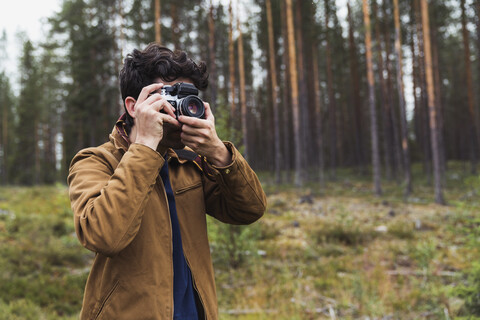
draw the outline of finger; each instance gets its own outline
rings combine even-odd
[[[176,118],[175,112],[175,108],[164,98],[161,98],[161,99],[154,101],[151,105],[154,110],[158,112],[162,111],[162,110],[167,114],[173,117],[174,118]]]
[[[199,137],[208,138],[209,136],[209,130],[205,128],[199,128],[193,127],[183,124],[182,128],[182,132],[183,132],[187,135],[194,137]]]
[[[208,120],[212,120],[213,122],[214,118],[214,117],[209,104],[210,103],[204,102],[205,110],[205,119]]]
[[[170,124],[176,127],[181,127],[181,126],[180,122],[173,117],[167,114],[162,113],[158,113],[158,116],[159,122],[166,123]]]
[[[206,120],[198,118],[181,115],[178,119],[181,123],[196,128],[203,128],[207,126]]]
[[[161,89],[159,88],[163,87],[163,83],[154,83],[152,84],[147,86],[143,88],[139,95],[138,100],[139,102],[143,102],[150,94],[151,93],[155,91]]]

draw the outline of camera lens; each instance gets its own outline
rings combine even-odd
[[[180,113],[183,115],[198,118],[202,118],[204,115],[205,110],[203,102],[196,96],[192,95],[190,95],[180,100],[178,104],[179,106]]]

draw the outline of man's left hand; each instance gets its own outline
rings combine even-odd
[[[224,144],[219,138],[216,132],[214,118],[209,104],[204,102],[205,108],[205,119],[190,117],[181,115],[178,119],[182,126],[181,141],[187,146],[193,149],[197,153],[206,157],[209,162],[214,165],[220,167],[228,166],[232,161],[232,156]]]

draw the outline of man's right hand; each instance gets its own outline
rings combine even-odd
[[[180,127],[180,123],[176,120],[173,106],[164,98],[158,93],[151,93],[158,91],[163,87],[163,83],[155,83],[143,88],[134,106],[134,113],[136,132],[135,143],[143,144],[155,150],[163,137],[163,124],[168,123],[172,125]]]

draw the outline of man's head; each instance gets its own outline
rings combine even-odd
[[[166,83],[173,82],[178,79],[187,79],[200,90],[206,89],[208,85],[208,76],[206,64],[202,62],[198,64],[188,57],[186,53],[182,51],[172,51],[155,43],[151,43],[142,51],[135,49],[128,55],[124,61],[124,65],[120,73],[120,87],[123,102],[128,96],[137,99],[141,91],[144,87],[153,83],[160,79]],[[126,115],[127,131],[129,131],[133,125],[133,120],[127,111]]]

